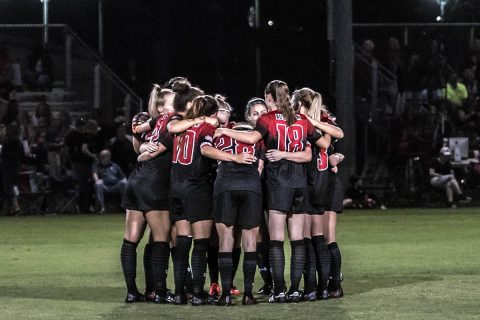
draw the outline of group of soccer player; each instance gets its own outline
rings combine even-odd
[[[342,212],[343,188],[336,171],[344,156],[333,151],[334,141],[343,138],[343,133],[323,104],[320,94],[308,88],[296,90],[291,97],[286,83],[278,80],[271,81],[265,88],[265,98],[252,98],[246,105],[245,122],[229,122],[231,108],[224,97],[207,95],[183,77],[175,77],[160,87],[155,84],[150,97],[148,111],[136,115],[132,120],[133,144],[138,156],[138,165],[129,177],[123,203],[126,213],[125,233],[121,251],[121,263],[127,288],[126,303],[146,301],[165,303],[201,305],[214,304],[225,306],[232,305],[232,295],[240,293],[233,282],[243,248],[243,306],[258,303],[252,292],[257,264],[264,283],[258,294],[269,295],[269,303],[295,302],[342,297],[341,255],[336,240],[337,214]],[[145,294],[140,293],[136,285],[137,247],[148,225],[150,231],[149,240],[144,250]],[[285,264],[285,226],[291,247],[290,286],[287,290],[284,274]],[[170,254],[173,261],[175,293],[166,288]],[[211,282],[210,291],[204,291],[207,263]],[[303,275],[304,288],[300,290]]]

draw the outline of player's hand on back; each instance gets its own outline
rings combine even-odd
[[[279,161],[283,159],[284,153],[281,151],[275,149],[271,149],[266,152],[266,157],[269,162],[275,162]]]
[[[159,147],[158,144],[151,142],[150,141],[147,145],[147,150],[149,153],[153,153],[157,151],[158,151]]]
[[[241,164],[251,164],[257,161],[257,159],[254,155],[247,153],[240,153],[242,154],[237,154],[235,158],[235,162]]]
[[[215,131],[213,138],[217,138],[223,135],[224,128],[217,128]]]

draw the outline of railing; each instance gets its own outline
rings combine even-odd
[[[53,78],[57,81],[62,79],[64,91],[74,91],[80,99],[86,99],[89,106],[94,110],[101,110],[105,117],[112,116],[116,110],[122,109],[127,116],[133,111],[142,110],[142,99],[121,79],[111,69],[94,50],[92,50],[67,24],[49,24],[49,39],[48,52],[52,57],[54,68]],[[0,24],[0,41],[14,49],[17,59],[26,62],[27,58],[27,51],[41,44],[43,25],[39,24]]]

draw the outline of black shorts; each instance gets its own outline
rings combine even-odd
[[[338,174],[334,173],[329,170],[326,170],[318,173],[314,184],[309,191],[309,207],[307,213],[315,215],[322,214],[326,211],[331,211],[342,214],[343,210],[344,189],[342,183]]]
[[[211,193],[195,193],[191,197],[179,198],[170,198],[170,219],[173,223],[177,221],[183,220],[187,220],[190,222],[194,222],[213,219],[212,214],[212,197]]]
[[[136,167],[127,180],[127,184],[123,198],[122,207],[126,209],[144,212],[154,211],[165,211],[169,209],[168,190],[169,181],[170,179],[169,174],[156,165],[158,162],[153,159],[148,161],[139,162]]]
[[[294,213],[292,214],[304,213],[308,210],[308,187],[300,188],[292,188],[278,187],[273,190],[268,190],[268,210],[276,210],[285,213]]]
[[[262,196],[259,194],[251,191],[241,190],[232,190],[223,192],[214,197],[213,208],[213,212],[216,223],[222,223],[228,226],[239,226],[246,230],[260,226],[263,212],[262,205]]]

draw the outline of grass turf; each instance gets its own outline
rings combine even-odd
[[[242,308],[240,298],[235,299],[236,306],[230,308],[211,306],[200,307],[144,304],[127,305],[123,302],[125,291],[119,260],[119,253],[123,231],[123,215],[97,215],[0,218],[0,319],[157,319],[161,318],[178,319],[311,319],[315,318],[336,319],[480,319],[480,233],[480,210],[471,208],[459,210],[426,209],[412,209],[377,211],[348,211],[339,217],[338,238],[343,257],[344,288],[347,295],[342,299],[281,305],[264,303]],[[137,284],[143,289],[142,245],[139,246]],[[243,283],[241,266],[235,282],[241,289]],[[263,284],[257,272],[255,290]],[[286,245],[287,261],[290,249]]]

